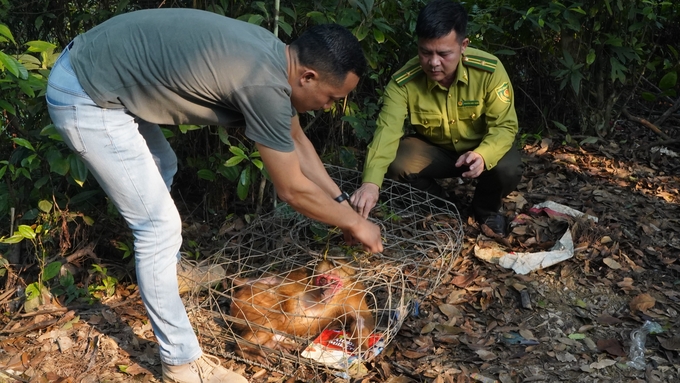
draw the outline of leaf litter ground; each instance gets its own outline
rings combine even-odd
[[[680,338],[678,313],[680,309],[680,159],[635,147],[631,142],[649,142],[650,136],[624,137],[621,131],[610,143],[596,143],[579,148],[543,141],[524,146],[525,174],[519,189],[505,200],[504,208],[511,217],[527,212],[532,205],[550,200],[598,217],[598,221],[570,220],[576,255],[549,268],[522,275],[476,258],[473,249],[483,231],[471,220],[465,227],[465,243],[451,273],[431,297],[421,303],[404,324],[396,339],[369,367],[369,372],[361,382],[406,382],[672,382],[680,381]],[[48,297],[36,312],[26,313],[16,309],[17,300],[9,290],[0,293],[4,315],[0,324],[0,382],[161,382],[158,349],[135,285],[118,284],[115,296],[95,305],[62,305]],[[565,230],[565,222],[544,216],[533,216],[529,223],[516,227],[507,239],[488,239],[520,253],[547,250]],[[645,346],[645,367],[640,370],[628,367],[631,333],[649,320],[662,325],[663,333],[647,335]],[[222,363],[248,376],[254,382],[285,382],[291,379],[232,359]],[[220,229],[187,219],[185,238],[201,243],[210,254],[208,239],[220,233]],[[471,199],[474,183],[453,181],[447,186],[465,202]]]

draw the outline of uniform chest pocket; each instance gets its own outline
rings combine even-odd
[[[435,140],[443,138],[443,133],[442,124],[443,118],[439,113],[425,112],[411,112],[410,119],[411,124],[419,134],[420,134]]]
[[[485,117],[480,107],[459,107],[457,111],[458,112],[459,126],[459,131],[462,136],[469,138],[477,137],[486,133],[486,128]]]

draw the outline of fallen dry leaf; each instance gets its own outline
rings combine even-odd
[[[612,269],[617,270],[622,268],[621,264],[614,260],[614,259],[607,257],[608,258],[604,258],[603,261],[606,265]]]
[[[660,344],[664,349],[674,351],[680,351],[680,335],[677,335],[672,338],[662,338],[657,336],[657,338]]]
[[[607,359],[603,359],[603,360],[590,364],[590,367],[594,369],[600,369],[608,367],[613,365],[616,364],[616,360]]]
[[[655,306],[656,300],[652,296],[646,293],[638,295],[631,300],[629,304],[631,311],[639,311],[643,312]]]
[[[625,356],[626,352],[623,349],[623,347],[620,342],[616,339],[601,339],[597,341],[597,346],[598,350],[606,352],[614,356]]]
[[[602,314],[597,318],[597,322],[604,325],[614,325],[622,322],[621,320],[612,316],[608,314]]]
[[[481,350],[476,350],[477,355],[483,360],[486,361],[490,361],[495,359],[499,357],[498,356],[492,352],[490,351],[479,349]]]

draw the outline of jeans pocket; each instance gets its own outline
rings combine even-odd
[[[87,149],[78,128],[78,115],[77,111],[78,107],[75,105],[57,105],[51,102],[49,98],[46,98],[49,114],[56,129],[70,149],[81,155],[87,152]]]

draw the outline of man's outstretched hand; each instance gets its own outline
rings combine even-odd
[[[355,211],[365,218],[367,218],[370,211],[377,203],[379,196],[379,189],[378,185],[371,183],[363,183],[361,187],[354,192],[350,198],[350,202]]]

